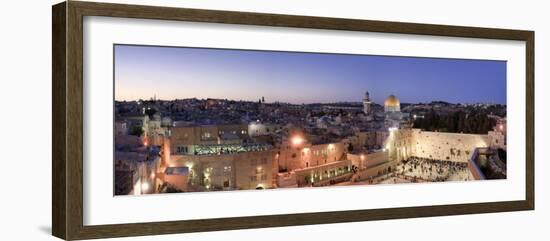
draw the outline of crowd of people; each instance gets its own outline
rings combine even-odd
[[[390,172],[381,174],[369,180],[369,184],[379,184],[411,183],[432,182],[459,181],[466,181],[473,180],[468,169],[468,164],[464,162],[459,162],[444,160],[438,160],[426,158],[412,157],[401,162]]]
[[[470,180],[470,177],[467,163],[463,162],[457,162],[445,160],[437,160],[425,158],[413,157],[401,162],[396,168],[394,173],[398,176],[415,182],[418,181],[440,182],[447,181],[466,181]]]

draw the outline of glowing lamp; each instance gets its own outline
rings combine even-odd
[[[294,145],[299,145],[303,143],[304,141],[304,139],[303,138],[299,136],[296,136],[291,139],[291,143]]]
[[[148,182],[144,182],[141,184],[141,188],[142,192],[147,192],[150,186]]]

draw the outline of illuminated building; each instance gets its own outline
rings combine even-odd
[[[271,188],[273,180],[273,163],[276,157],[276,151],[273,150],[255,151],[216,155],[172,155],[170,166],[183,166],[188,167],[189,172],[188,177],[188,190],[193,191],[218,190],[257,189]]]
[[[178,167],[184,166],[188,168],[188,190],[193,191],[224,190],[249,189],[258,189],[271,188],[273,180],[273,163],[275,159],[276,152],[271,145],[254,142],[249,136],[248,125],[242,124],[229,125],[189,126],[179,126],[172,128],[170,140],[171,152],[169,166]]]
[[[400,103],[399,99],[395,96],[394,95],[390,95],[384,102],[384,108],[385,112],[400,112]]]
[[[248,139],[248,126],[244,124],[236,124],[234,125],[218,125],[198,126],[194,125],[182,126],[176,126],[171,129],[171,152],[175,154],[203,154],[207,153],[212,154],[240,151],[243,147],[243,140]]]
[[[399,99],[395,96],[393,95],[389,95],[384,102],[385,122],[385,127],[390,128],[399,127],[402,120],[404,116],[402,112],[401,113],[400,103]]]

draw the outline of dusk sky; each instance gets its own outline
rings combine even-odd
[[[156,94],[157,98],[165,100],[192,98],[214,98],[256,101],[263,96],[268,103],[277,101],[298,104],[336,102],[360,102],[367,90],[375,103],[382,104],[385,98],[391,94],[396,95],[402,103],[414,103],[436,101],[440,100],[455,103],[469,103],[486,102],[506,104],[506,61],[498,61],[422,58],[358,55],[259,51],[144,46],[115,45],[115,100],[149,99]]]

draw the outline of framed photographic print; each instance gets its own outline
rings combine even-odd
[[[53,142],[52,185],[53,235],[67,240],[359,221],[526,210],[534,210],[534,32],[530,31],[237,12],[69,1],[53,6]]]

